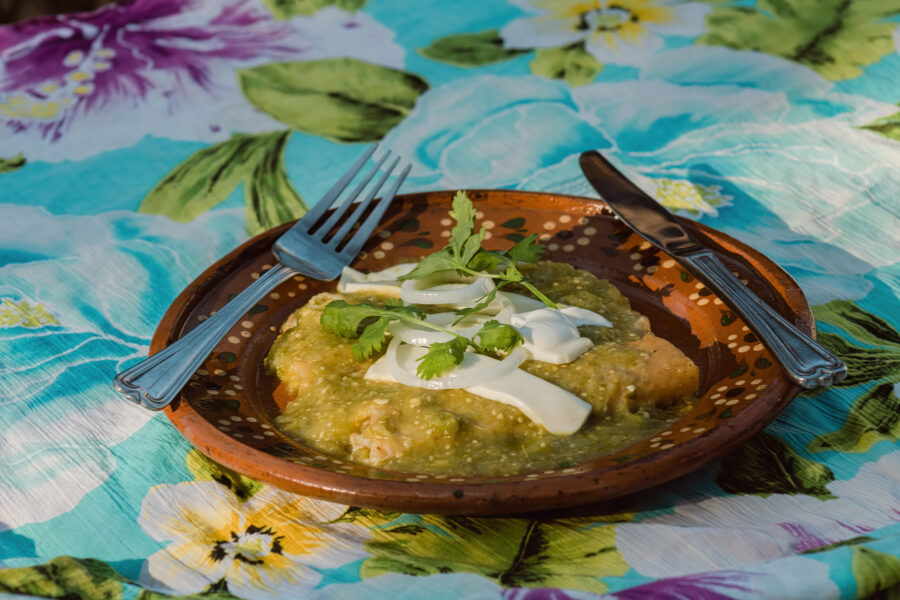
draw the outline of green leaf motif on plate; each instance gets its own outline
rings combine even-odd
[[[410,575],[429,575],[441,573],[476,573],[493,580],[504,587],[555,587],[602,593],[609,588],[598,578],[624,575],[630,569],[615,546],[615,524],[594,525],[594,519],[565,519],[545,521],[511,518],[474,518],[425,515],[421,526],[401,525],[372,530],[373,539],[365,544],[372,556],[364,561],[361,568],[361,577],[374,577],[388,573],[402,573]]]
[[[900,598],[900,557],[870,549],[864,546],[857,546],[851,550],[851,568],[856,584],[856,598],[883,598],[887,600]]]
[[[900,401],[896,387],[900,382],[900,333],[887,321],[864,310],[851,301],[837,300],[813,308],[816,318],[849,334],[853,340],[832,332],[822,332],[819,337],[823,344],[835,351],[848,367],[848,377],[836,387],[848,387],[874,383],[853,402],[843,426],[838,430],[817,437],[809,445],[809,451],[864,452],[880,441],[897,442],[900,438]]]
[[[834,480],[833,472],[826,466],[801,456],[788,444],[776,436],[763,432],[724,458],[716,478],[717,484],[724,490],[730,493],[766,495],[773,494],[802,494],[814,496],[824,500],[835,497],[828,491],[826,485]]]
[[[895,50],[892,36],[896,24],[888,20],[898,12],[895,4],[878,0],[761,0],[754,6],[716,5],[707,18],[707,32],[697,39],[696,43],[724,46],[741,50],[755,50],[782,57],[810,67],[827,79],[838,81],[862,76],[864,67],[874,63]]]
[[[289,180],[284,165],[284,152],[291,133],[286,131],[271,135],[272,143],[265,146],[261,155],[244,186],[244,191],[246,206],[247,232],[252,236],[270,229],[278,225],[302,217],[307,211],[307,207],[295,190]]]
[[[283,164],[285,147],[291,131],[277,131],[256,135],[235,134],[228,140],[197,151],[167,174],[144,198],[138,210],[144,213],[161,214],[177,221],[186,222],[213,208],[228,198],[240,183],[245,185],[248,233],[252,235],[301,216],[307,211],[305,205],[288,180]]]
[[[8,159],[0,157],[0,174],[14,171],[19,169],[26,164],[26,160],[20,152],[18,155],[12,158]]]
[[[511,59],[528,51],[505,48],[498,30],[493,29],[476,33],[469,33],[455,34],[439,38],[426,47],[419,49],[419,53],[423,56],[430,59],[460,67],[472,67],[494,63]]]
[[[508,220],[501,224],[501,227],[512,229],[520,229],[524,227],[526,220],[522,217],[515,217]]]
[[[313,61],[275,63],[238,71],[240,86],[246,98],[260,110],[300,131],[341,142],[364,142],[377,141],[407,116],[414,106],[417,99],[428,87],[427,83],[416,75],[402,71],[349,58],[336,58]]]
[[[69,556],[60,556],[44,564],[28,567],[6,569],[0,570],[0,592],[4,593],[57,598],[73,598],[83,600],[116,600],[122,597],[123,582],[128,581],[116,572],[111,566],[99,560],[74,558]]]
[[[282,20],[286,20],[298,15],[307,16],[312,15],[324,8],[331,6],[351,13],[359,10],[365,5],[367,0],[263,0],[264,4],[268,7],[273,16],[277,19]]]
[[[234,492],[237,498],[243,502],[262,489],[263,483],[239,474],[216,463],[195,449],[191,449],[186,456],[186,464],[188,469],[197,481],[214,481],[224,486]]]
[[[564,80],[572,86],[579,86],[591,83],[605,66],[584,49],[583,42],[569,46],[556,48],[538,48],[529,66],[533,74],[545,77]]]
[[[877,133],[885,137],[896,141],[900,141],[900,112],[875,120],[871,123],[861,126],[862,129],[866,129]]]

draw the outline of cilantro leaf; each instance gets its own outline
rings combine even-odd
[[[543,245],[537,242],[538,234],[532,234],[522,239],[507,251],[484,250],[481,246],[486,236],[486,230],[483,226],[479,232],[475,234],[474,225],[476,212],[472,203],[465,192],[459,190],[452,200],[452,207],[449,214],[456,220],[456,224],[451,231],[447,246],[426,257],[409,273],[399,278],[403,280],[421,279],[443,270],[456,270],[459,274],[485,277],[503,282],[521,282],[539,299],[551,308],[556,308],[556,304],[528,282],[517,266],[519,262],[534,263],[540,259],[544,251]]]
[[[358,361],[362,361],[367,359],[377,352],[381,351],[386,343],[388,334],[387,328],[393,318],[386,316],[382,316],[366,327],[355,343],[351,347],[354,357]]]
[[[396,319],[413,323],[420,327],[431,328],[454,336],[449,343],[432,344],[431,348],[437,352],[437,358],[429,359],[426,368],[429,373],[440,373],[463,360],[460,353],[458,361],[451,364],[446,362],[446,357],[442,357],[441,348],[449,347],[452,351],[450,355],[455,356],[471,344],[476,351],[482,351],[477,343],[450,330],[425,320],[425,313],[420,307],[413,305],[404,305],[400,300],[391,300],[382,308],[367,303],[351,304],[343,300],[336,300],[326,306],[320,318],[320,324],[326,329],[344,337],[359,339],[351,346],[355,359],[362,361],[382,350],[387,340],[389,324]],[[449,367],[441,367],[445,362]]]
[[[397,319],[418,321],[425,315],[424,311],[416,306],[406,306],[400,301],[389,301],[384,308],[365,303],[350,304],[343,300],[336,300],[326,306],[320,318],[320,324],[326,329],[344,337],[359,338],[352,346],[354,357],[361,362],[383,349],[388,334],[387,329],[390,322]]]
[[[474,313],[480,312],[493,302],[499,290],[510,282],[503,281],[497,285],[484,295],[476,305],[469,307],[458,309],[453,312],[461,317],[455,321],[454,326],[467,316]]]
[[[516,243],[507,253],[510,259],[514,262],[537,263],[541,258],[545,250],[543,244],[537,242],[538,234],[532,234]]]
[[[326,329],[344,337],[356,337],[360,335],[359,328],[363,321],[371,317],[386,317],[397,318],[401,316],[423,318],[425,312],[417,306],[407,306],[398,301],[388,303],[384,308],[365,303],[357,304],[350,304],[343,300],[336,300],[326,306],[320,318],[320,324]]]
[[[463,246],[468,238],[474,233],[475,209],[465,191],[458,191],[452,201],[452,208],[449,215],[457,221],[456,225],[452,228],[448,244],[458,258],[462,253]]]
[[[421,358],[416,373],[422,378],[427,380],[437,376],[461,363],[464,357],[465,350],[470,341],[460,335],[446,342],[439,342],[431,344],[428,352]]]
[[[522,335],[516,328],[511,325],[503,324],[496,320],[489,320],[483,326],[474,336],[480,340],[480,344],[483,350],[509,352],[517,345],[523,341]]]
[[[366,309],[371,305],[352,305],[342,300],[338,300],[330,303],[324,309],[320,318],[320,324],[327,330],[344,337],[357,337],[360,323],[366,318],[373,315]]]
[[[473,234],[466,239],[457,255],[458,263],[467,267],[472,259],[481,249],[481,245],[486,234],[486,230],[483,226],[478,234]]]
[[[457,268],[458,262],[452,253],[448,246],[423,258],[414,269],[407,274],[399,277],[398,280],[409,280],[422,279],[440,271],[452,270]]]
[[[325,329],[345,337],[359,339],[351,346],[356,360],[364,360],[383,349],[389,335],[388,329],[391,322],[400,319],[452,335],[450,341],[432,344],[427,352],[420,360],[417,371],[422,378],[430,379],[461,363],[466,349],[470,345],[479,353],[492,351],[509,352],[522,341],[522,336],[514,327],[492,320],[487,322],[474,337],[482,343],[461,336],[451,330],[424,320],[425,314],[420,307],[405,305],[401,302],[390,302],[384,307],[362,304],[353,305],[342,300],[331,303],[324,308],[320,321]],[[519,263],[536,263],[541,257],[545,248],[537,240],[537,233],[524,238],[507,251],[487,250],[481,247],[487,235],[485,227],[475,232],[475,208],[465,192],[459,190],[452,200],[452,207],[449,213],[456,221],[445,247],[423,258],[413,270],[398,279],[405,280],[422,279],[442,271],[455,270],[458,274],[490,278],[497,282],[494,288],[479,299],[475,306],[457,310],[460,320],[467,315],[484,310],[495,298],[501,287],[517,281],[548,306],[556,309],[556,304],[528,281],[518,267]]]
[[[500,263],[504,253],[497,251],[491,251],[482,249],[468,262],[467,266],[476,271],[492,272],[496,270]]]

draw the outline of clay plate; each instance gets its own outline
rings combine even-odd
[[[263,371],[263,360],[283,320],[316,293],[334,290],[334,283],[294,277],[253,308],[217,347],[166,413],[177,429],[206,456],[238,472],[297,493],[355,505],[402,511],[453,514],[507,514],[574,506],[616,497],[674,479],[704,465],[735,448],[770,422],[799,391],[740,318],[672,259],[618,222],[599,200],[551,194],[501,190],[469,192],[490,235],[485,246],[506,249],[523,236],[537,231],[547,246],[547,259],[567,262],[611,280],[651,322],[654,333],[673,342],[700,366],[700,398],[694,409],[669,429],[608,455],[562,468],[512,476],[478,477],[440,477],[361,466],[314,451],[278,432],[272,421],[281,409],[273,394],[277,381]],[[151,347],[152,354],[183,335],[276,262],[269,248],[287,225],[254,237],[209,268],[175,299],[155,333]],[[365,271],[419,258],[443,246],[452,224],[447,214],[453,191],[399,196],[353,266]],[[808,304],[795,282],[769,259],[724,234],[690,221],[683,222],[697,237],[713,249],[748,286],[803,331],[814,334],[814,321]]]

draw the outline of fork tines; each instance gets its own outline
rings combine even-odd
[[[364,174],[354,188],[343,198],[339,198],[368,160],[376,151],[378,144],[373,144],[366,151],[303,218],[300,222],[307,224],[306,231],[318,238],[330,248],[336,250],[343,250],[342,243],[349,243],[348,234],[364,227],[372,215],[365,212],[381,209],[375,219],[375,225],[411,168],[407,164],[385,196],[385,201],[372,206],[372,201],[399,164],[400,156],[395,157],[373,187],[366,188],[391,155],[391,151],[387,150],[376,160],[374,166]]]

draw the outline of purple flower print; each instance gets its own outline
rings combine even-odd
[[[129,145],[148,134],[179,139],[214,141],[225,139],[235,130],[250,133],[285,127],[257,111],[239,94],[234,70],[272,62],[352,55],[361,46],[360,35],[389,62],[398,61],[392,34],[365,14],[353,15],[330,7],[311,16],[278,22],[258,0],[136,0],[131,4],[110,6],[89,14],[48,17],[0,28],[0,139],[0,155],[22,152],[30,159],[57,160],[79,158],[104,150]]]
[[[578,600],[581,598],[598,598],[598,596],[585,594],[580,594],[576,592],[569,592],[555,588],[514,588],[503,590],[502,597],[506,600]]]
[[[618,600],[731,600],[735,597],[728,594],[729,591],[748,592],[753,590],[741,585],[750,575],[736,571],[721,571],[716,573],[703,573],[687,576],[662,579],[616,592],[613,596]]]
[[[287,55],[293,48],[287,43],[290,29],[272,20],[260,10],[243,2],[221,5],[213,11],[195,0],[139,0],[130,5],[114,5],[87,15],[43,18],[0,30],[0,54],[3,64],[0,92],[7,98],[3,110],[4,123],[15,131],[36,123],[46,136],[56,140],[63,134],[69,122],[79,114],[99,110],[111,103],[144,98],[153,90],[172,93],[191,84],[212,92],[211,70],[216,60],[247,61],[260,56]],[[159,90],[158,72],[166,72],[175,81],[171,90]]]

